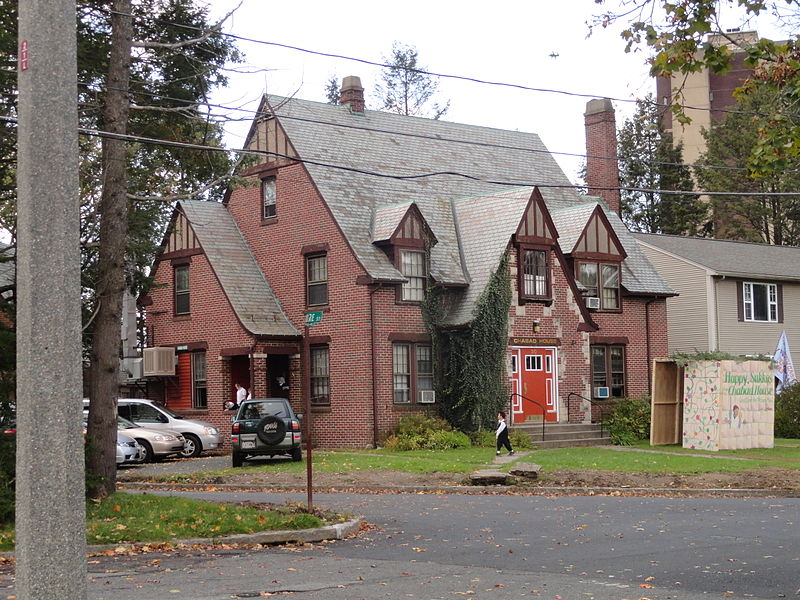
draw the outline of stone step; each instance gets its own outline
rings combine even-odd
[[[544,430],[544,438],[542,434],[542,428],[541,423],[514,424],[511,428],[524,432],[530,436],[534,444],[539,448],[581,446],[606,445],[610,443],[610,433],[598,423],[546,423]]]
[[[610,438],[606,437],[601,438],[584,438],[576,439],[533,441],[536,448],[541,449],[568,447],[577,447],[598,446],[611,445]]]

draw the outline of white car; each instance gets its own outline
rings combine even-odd
[[[118,430],[116,446],[116,463],[119,464],[139,462],[141,448],[136,440],[128,435]]]
[[[118,414],[144,428],[155,430],[164,431],[177,435],[181,434],[185,439],[185,444],[180,456],[187,457],[195,457],[205,450],[213,450],[219,447],[221,440],[220,432],[216,427],[203,421],[185,418],[173,412],[161,403],[153,400],[120,398],[118,402]]]

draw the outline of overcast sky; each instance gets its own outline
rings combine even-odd
[[[596,28],[589,38],[587,22],[597,10],[595,0],[455,2],[441,0],[392,2],[381,0],[335,2],[318,0],[286,2],[245,0],[225,28],[235,35],[381,63],[395,40],[417,48],[421,65],[434,72],[578,94],[615,99],[618,127],[633,111],[632,101],[654,91],[654,81],[648,76],[644,53],[625,54],[618,30]],[[555,93],[519,90],[442,78],[437,99],[452,103],[444,120],[537,133],[571,179],[575,182],[584,159],[563,154],[585,154],[583,114],[588,98]],[[214,95],[217,103],[254,109],[263,91],[325,102],[325,83],[332,76],[359,75],[365,90],[368,108],[377,108],[372,92],[380,76],[377,68],[355,62],[259,44],[237,42],[246,55],[246,66],[258,72],[231,76],[230,86]],[[248,121],[228,126],[227,145],[240,148],[249,126]],[[215,18],[236,7],[240,0],[209,0]],[[724,27],[739,26],[736,15],[729,15]],[[764,33],[770,24],[763,22],[755,25]]]

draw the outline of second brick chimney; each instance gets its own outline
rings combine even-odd
[[[589,195],[601,196],[610,209],[618,213],[620,209],[619,175],[617,157],[617,141],[616,136],[615,113],[611,99],[591,99],[587,104],[585,115],[585,127],[587,160],[586,165],[586,180]]]
[[[364,92],[359,76],[348,76],[343,79],[340,95],[340,104],[349,106],[352,112],[363,113],[365,109]]]

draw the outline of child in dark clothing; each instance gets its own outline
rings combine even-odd
[[[501,411],[498,415],[498,427],[496,431],[496,441],[497,439],[496,448],[496,454],[500,455],[501,447],[505,447],[509,452],[509,455],[514,455],[514,452],[510,443],[508,433],[508,429],[506,421],[506,413]]]

